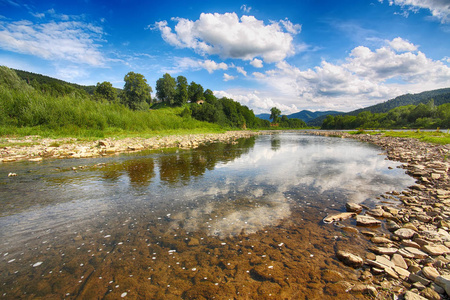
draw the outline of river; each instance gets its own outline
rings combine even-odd
[[[401,191],[415,182],[396,163],[385,159],[380,148],[354,140],[306,135],[298,133],[281,133],[244,139],[232,144],[210,144],[191,150],[166,149],[90,159],[45,160],[39,163],[21,162],[0,165],[0,297],[7,299],[23,298],[70,299],[188,299],[271,298],[304,299],[309,298],[352,299],[343,282],[357,279],[358,271],[342,265],[334,256],[334,249],[338,243],[351,244],[357,252],[367,246],[367,239],[321,221],[327,214],[345,211],[345,203],[351,201],[373,206],[385,201],[395,205],[396,199],[379,196],[389,191]],[[343,225],[356,228],[354,220],[349,220]],[[17,173],[16,177],[7,177],[10,172]]]

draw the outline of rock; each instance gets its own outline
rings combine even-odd
[[[386,223],[386,228],[390,231],[392,232],[397,230],[401,228],[397,223],[391,220],[387,220]]]
[[[412,273],[410,273],[409,278],[410,281],[414,283],[415,282],[419,282],[426,286],[428,286],[430,283],[431,282],[427,279],[419,275]]]
[[[428,287],[421,291],[421,295],[425,297],[426,299],[431,300],[440,300],[441,298],[441,296],[435,291],[431,288]]]
[[[377,247],[377,250],[376,248],[377,253],[381,254],[382,255],[391,255],[398,252],[398,249],[393,247],[388,248],[386,247]]]
[[[351,292],[358,293],[366,294],[370,294],[372,296],[376,297],[378,293],[375,287],[374,287],[370,285],[363,284],[357,283],[359,284],[355,284],[355,285],[351,290]]]
[[[361,205],[354,203],[348,202],[345,204],[347,212],[359,212],[363,210],[361,209],[363,209]]]
[[[356,267],[361,267],[363,264],[363,259],[357,255],[344,251],[340,250],[336,252],[336,254],[337,258],[345,264],[349,266]]]
[[[413,241],[409,240],[402,240],[402,245],[409,247],[413,247],[419,249],[421,248],[419,244]]]
[[[417,294],[410,291],[407,291],[405,294],[404,299],[407,300],[427,300],[427,298],[425,298]]]
[[[439,276],[435,279],[435,283],[442,287],[444,289],[448,296],[450,296],[450,279],[449,279],[446,277],[443,276]]]
[[[435,268],[426,266],[422,269],[422,274],[427,278],[433,281],[439,276],[441,275],[439,273]]]
[[[409,278],[410,274],[411,273],[407,270],[397,266],[393,266],[392,269],[399,274],[399,276],[403,279]]]
[[[337,214],[335,215],[328,216],[322,220],[324,221],[322,222],[329,224],[327,223],[332,223],[332,222],[345,220],[353,217],[357,214],[356,213],[346,212],[344,213]]]
[[[406,251],[412,254],[414,256],[412,257],[407,257],[410,258],[414,258],[423,259],[428,257],[428,254],[416,248],[410,247],[406,247],[402,249],[400,249]],[[403,254],[401,253],[400,253],[401,255]]]
[[[387,274],[391,277],[395,279],[398,279],[399,278],[397,274],[391,267],[389,267],[385,268],[386,275]]]
[[[389,267],[393,267],[395,264],[388,259],[383,256],[376,256],[376,261],[385,265]]]
[[[377,226],[381,224],[381,221],[369,216],[366,216],[358,215],[356,218],[357,225],[362,226]]]
[[[411,239],[414,235],[416,232],[414,230],[407,228],[400,228],[394,232],[394,235],[400,237],[402,239]]]
[[[396,253],[392,255],[391,262],[393,262],[395,266],[397,266],[406,270],[408,267],[405,261],[401,255]]]
[[[392,241],[384,237],[373,237],[371,240],[372,243],[379,244],[383,244],[392,243]]]
[[[384,212],[381,208],[375,208],[377,209],[372,209],[368,211],[367,210],[367,214],[375,217],[382,217]]]
[[[450,249],[443,245],[424,245],[422,248],[424,251],[431,255],[435,256],[442,255],[450,253]]]

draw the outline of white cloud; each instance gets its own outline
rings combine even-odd
[[[237,72],[243,74],[241,75],[247,76],[247,72],[245,71],[243,67],[236,67]]]
[[[235,80],[233,79],[237,78],[226,73],[224,73],[223,78],[224,82],[225,81]]]
[[[0,22],[0,48],[10,51],[32,55],[49,60],[63,60],[78,63],[82,63],[94,66],[104,66],[105,59],[99,50],[100,46],[99,42],[102,38],[103,32],[102,28],[96,26],[88,23],[74,21],[62,22],[52,22],[36,24],[26,20],[9,23]]]
[[[263,63],[262,60],[255,58],[249,63],[254,67],[257,68],[261,68],[263,67]]]
[[[274,103],[284,105],[284,111],[292,107],[300,107],[304,109],[349,111],[381,102],[405,93],[411,93],[446,87],[450,81],[450,68],[443,61],[430,59],[423,53],[417,50],[416,46],[400,38],[387,42],[387,46],[372,50],[364,46],[355,47],[343,62],[337,64],[325,61],[315,68],[302,70],[283,61],[277,63],[276,68],[269,70],[264,73],[254,72],[252,78],[261,84],[261,92]],[[260,100],[251,102],[249,107],[257,111],[266,109],[266,102]],[[248,96],[249,91],[242,90],[243,95]],[[235,99],[241,99],[234,94]],[[408,49],[412,51],[405,52]]]
[[[149,27],[160,30],[163,38],[167,43],[180,48],[189,48],[202,55],[218,55],[224,58],[233,58],[247,60],[251,60],[257,57],[262,57],[264,61],[269,63],[281,61],[287,57],[295,54],[295,48],[293,44],[293,34],[298,33],[301,27],[300,25],[294,25],[288,19],[277,22],[273,22],[269,25],[265,25],[263,21],[257,19],[253,16],[243,16],[239,19],[236,13],[214,14],[206,13],[202,13],[197,21],[193,21],[182,18],[173,18],[172,20],[177,22],[173,31],[168,25],[167,21],[160,21]]]
[[[417,46],[399,37],[398,37],[389,42],[388,40],[388,44],[390,47],[398,52],[402,52],[411,51],[413,52],[417,50]]]
[[[285,20],[280,20],[280,23],[284,26],[287,31],[288,32],[294,34],[294,35],[300,33],[302,28],[303,27],[299,24],[294,24],[291,22],[286,18]]]
[[[439,20],[442,23],[450,23],[450,2],[447,0],[389,0],[389,5],[397,5],[402,7],[405,11],[407,17],[409,11],[416,12],[420,9],[427,9],[431,12],[432,16]]]
[[[239,8],[246,13],[249,13],[251,11],[252,7],[248,6],[245,4],[244,4]]]
[[[217,70],[228,70],[228,65],[222,62],[220,63],[210,60],[204,60],[194,59],[187,57],[174,57],[175,62],[175,66],[168,68],[163,69],[163,72],[172,73],[180,73],[187,70],[199,70],[203,69],[207,70],[210,74]]]

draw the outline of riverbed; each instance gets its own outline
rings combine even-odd
[[[401,191],[415,182],[397,163],[387,160],[379,147],[355,140],[289,133],[277,133],[236,140],[232,143],[215,143],[192,149],[162,149],[104,157],[77,159],[48,159],[37,163],[26,161],[0,165],[0,296],[4,298],[105,299],[227,299],[231,298],[254,299],[356,299],[364,296],[347,292],[358,279],[359,271],[344,265],[335,257],[335,247],[345,245],[357,253],[363,253],[369,242],[359,234],[354,219],[341,226],[325,224],[321,220],[328,215],[345,211],[345,203],[351,201],[371,207],[381,203],[397,204],[394,198],[382,197],[386,192]]]

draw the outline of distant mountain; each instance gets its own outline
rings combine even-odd
[[[291,119],[294,118],[300,119],[307,123],[310,121],[322,116],[330,115],[343,114],[343,112],[333,111],[318,111],[314,112],[307,110],[303,110],[301,111],[287,116]]]
[[[314,112],[307,110],[302,110],[302,111],[288,115],[286,116],[290,119],[300,119],[304,121],[304,122],[308,122],[321,116],[343,114],[343,112],[331,111],[318,111]],[[270,114],[260,114],[255,116],[257,117],[264,120],[270,120]]]
[[[272,120],[270,118],[270,114],[259,114],[255,116],[257,117],[264,120],[270,120],[268,121]]]

